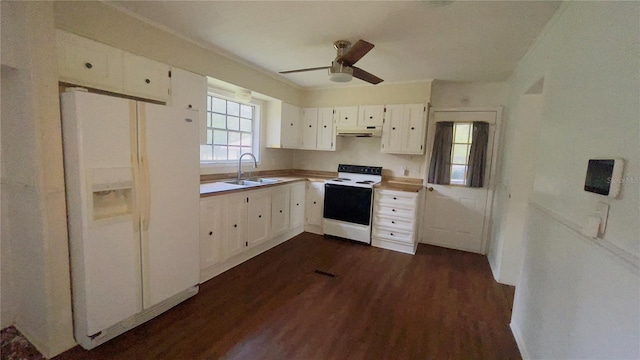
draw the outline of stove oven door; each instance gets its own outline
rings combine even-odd
[[[325,184],[324,211],[324,218],[358,224],[367,226],[370,225],[372,207],[372,188],[367,188],[330,184]]]

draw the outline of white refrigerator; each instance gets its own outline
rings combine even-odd
[[[197,111],[176,108],[86,92],[80,89],[61,94],[65,173],[71,266],[74,330],[76,341],[86,349],[90,349],[156,316],[197,293],[199,280],[199,128]]]

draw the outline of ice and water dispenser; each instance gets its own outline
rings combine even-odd
[[[94,221],[109,219],[114,219],[122,216],[131,215],[133,211],[134,199],[134,186],[131,168],[102,168],[91,170],[90,183],[90,188],[92,196],[92,212]]]

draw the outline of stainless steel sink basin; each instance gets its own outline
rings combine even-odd
[[[253,186],[261,184],[259,183],[254,181],[244,180],[230,180],[232,181],[227,181],[224,183],[231,184],[245,186]]]
[[[278,182],[280,180],[275,179],[263,178],[249,178],[251,179],[246,179],[226,181],[225,183],[243,186],[256,186],[270,184]]]
[[[270,184],[278,182],[280,180],[268,178],[249,178],[251,179],[247,179],[247,181],[254,182],[262,184]]]

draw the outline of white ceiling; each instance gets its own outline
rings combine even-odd
[[[326,70],[284,75],[276,74],[280,71],[329,65],[335,56],[333,42],[342,39],[355,43],[359,38],[374,43],[375,48],[358,62],[357,66],[384,79],[386,83],[436,79],[452,81],[505,81],[511,72],[557,9],[561,2],[539,1],[356,1],[349,2],[311,1],[114,1],[110,4],[138,15],[226,55],[265,70],[280,78],[303,87],[341,86],[329,81]],[[351,84],[367,84],[354,78]]]

